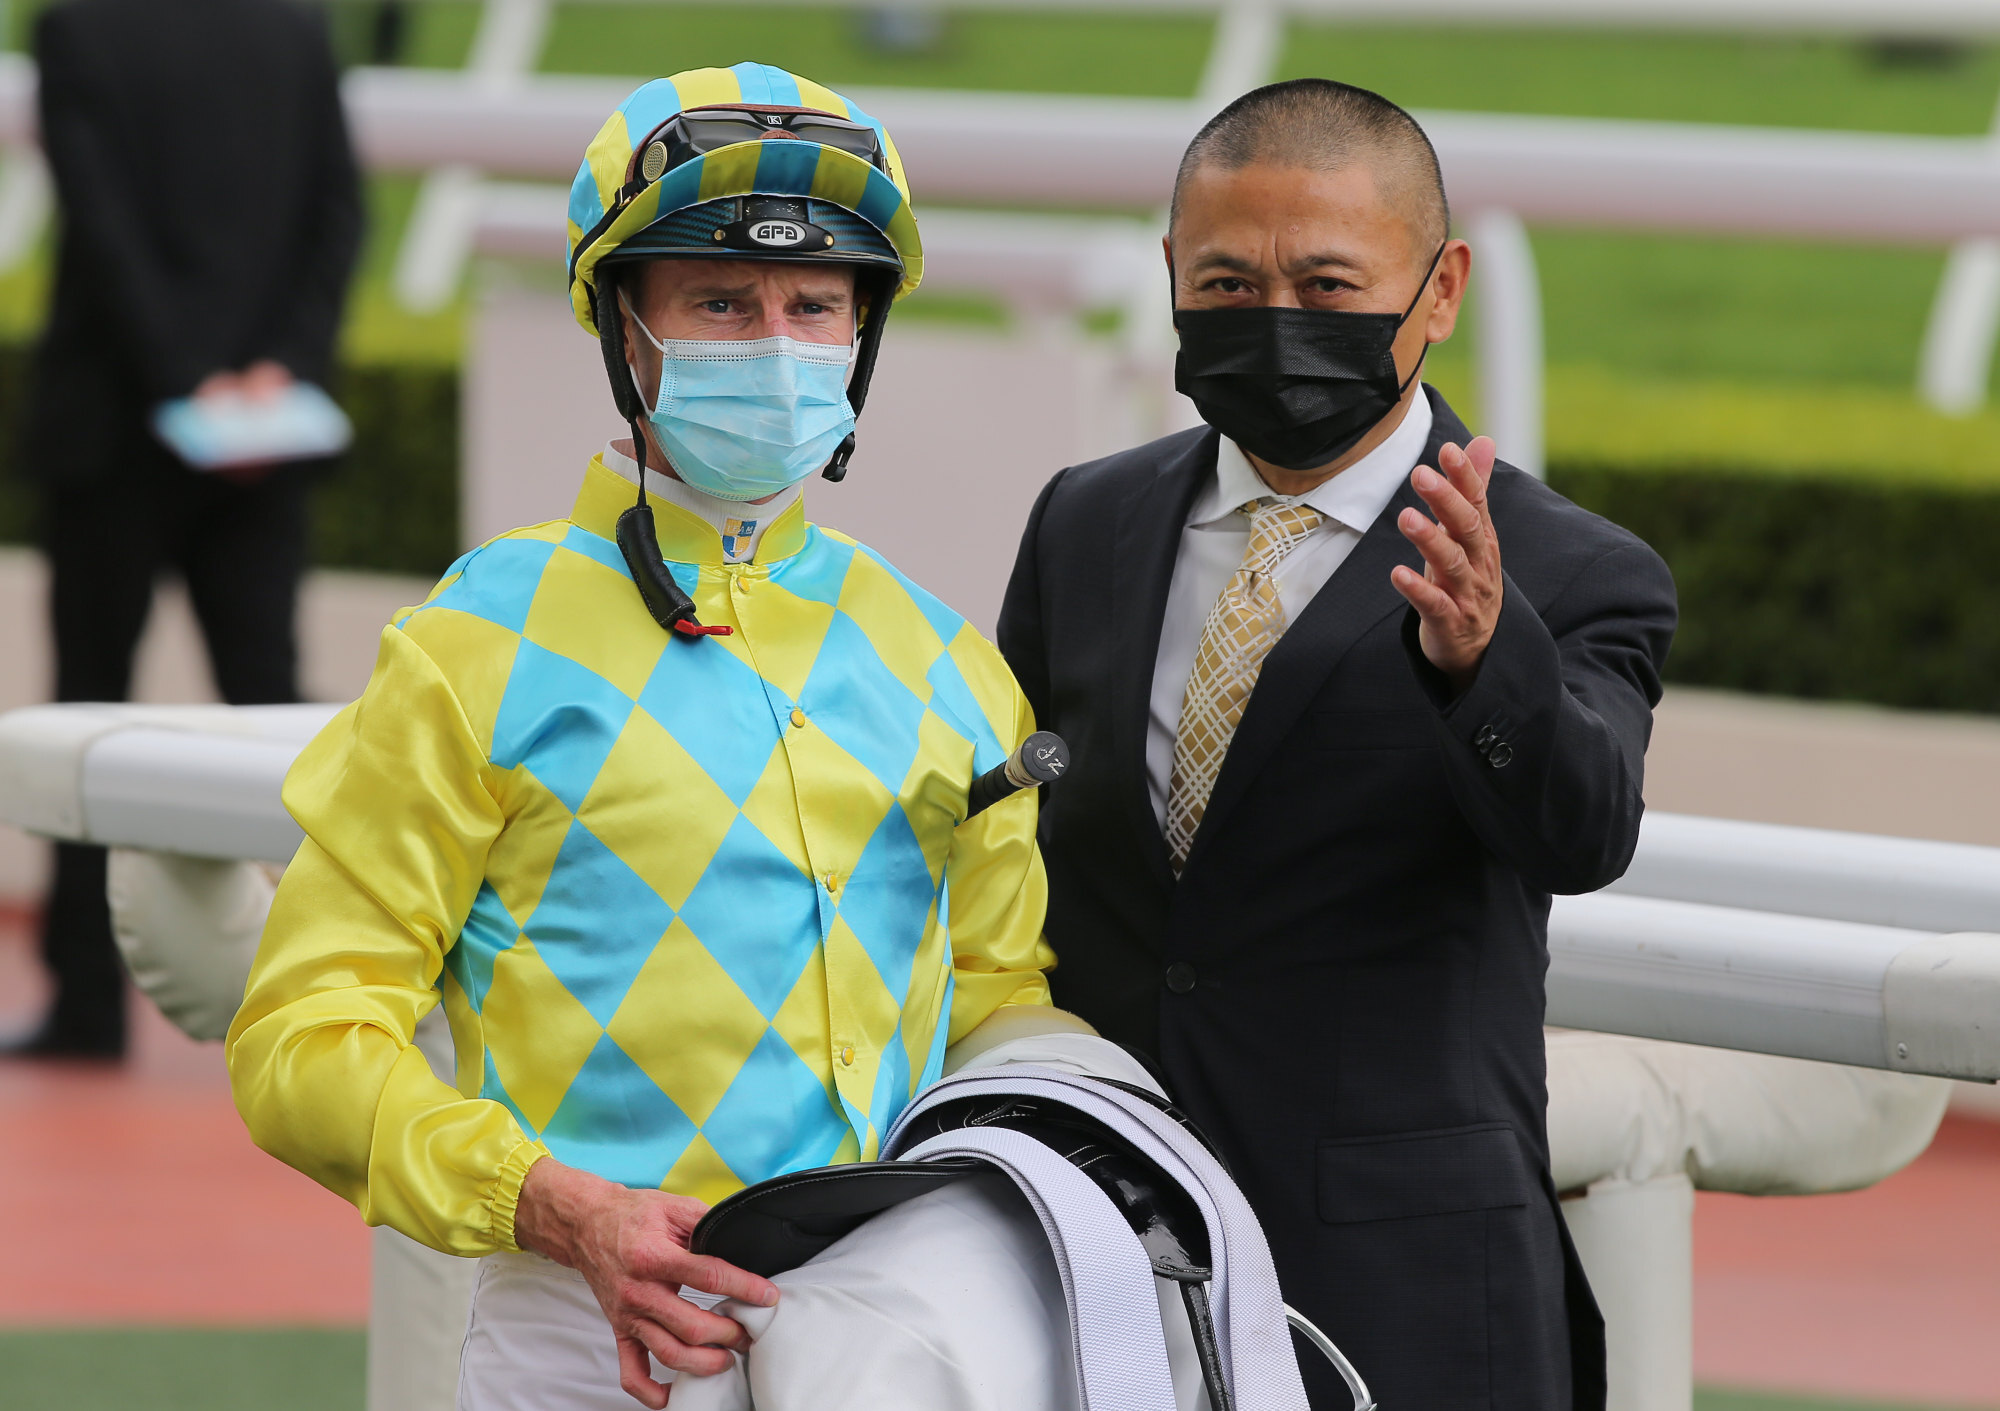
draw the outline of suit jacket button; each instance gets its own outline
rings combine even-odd
[[[1169,990],[1176,994],[1187,994],[1195,988],[1197,981],[1196,969],[1188,962],[1174,962],[1168,966],[1165,972],[1165,982]]]
[[[1490,766],[1495,769],[1504,768],[1512,759],[1514,753],[1510,745],[1503,741],[1495,744],[1487,756],[1487,760]]]

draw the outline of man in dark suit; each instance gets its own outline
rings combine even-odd
[[[22,464],[42,491],[43,536],[51,567],[59,701],[124,700],[156,573],[171,567],[183,576],[204,632],[219,693],[233,704],[296,700],[295,603],[306,550],[306,467],[294,465],[225,474],[198,474],[175,458],[148,430],[148,413],[163,400],[191,395],[270,395],[294,379],[325,381],[361,228],[358,186],[328,45],[319,19],[280,0],[74,0],[43,12],[35,30],[42,140],[57,184],[62,226],[52,307],[38,357]],[[43,953],[55,984],[55,1002],[30,1052],[113,1057],[124,1051],[123,983],[106,912],[102,850],[61,845],[44,925]]]
[[[1211,425],[1060,473],[1035,504],[999,624],[1000,644],[1044,726],[1067,737],[1076,762],[1043,814],[1057,1002],[1159,1059],[1174,1093],[1218,1144],[1266,1226],[1287,1298],[1343,1346],[1384,1406],[1443,1411],[1603,1406],[1603,1326],[1567,1235],[1548,1169],[1543,1031],[1549,894],[1591,891],[1621,874],[1637,841],[1644,751],[1676,611],[1670,575],[1646,545],[1502,463],[1417,376],[1426,347],[1451,335],[1471,261],[1450,230],[1435,154],[1409,115],[1370,92],[1304,79],[1247,94],[1203,129],[1181,166],[1167,248],[1181,342],[1177,380]],[[1349,1405],[1333,1376],[1304,1357],[1315,1406]]]

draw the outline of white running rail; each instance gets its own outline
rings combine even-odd
[[[1609,893],[1555,899],[1550,928],[1549,1020],[1556,1025],[1958,1078],[2000,1079],[2000,934],[2000,873],[2000,849],[1653,813],[1644,824],[1636,859],[1626,877]],[[281,779],[301,747],[334,712],[331,706],[246,707],[41,706],[0,714],[0,820],[49,836],[206,857],[287,861],[302,837],[280,802]]]

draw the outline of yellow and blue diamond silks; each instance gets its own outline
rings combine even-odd
[[[663,635],[632,588],[611,536],[632,486],[594,461],[569,519],[507,534],[463,558],[426,602],[388,628],[369,689],[306,750],[286,782],[285,801],[308,837],[283,881],[228,1049],[238,1104],[259,1143],[386,1223],[437,1248],[466,1255],[512,1246],[512,1211],[526,1168],[544,1153],[633,1187],[658,1187],[711,1200],[779,1172],[874,1155],[882,1133],[918,1088],[936,1076],[944,1046],[1006,1003],[1045,1003],[1044,888],[1032,795],[1017,796],[959,827],[968,783],[1033,730],[1028,708],[995,648],[869,550],[786,510],[746,564],[727,564],[714,529],[659,502],[664,556],[708,623],[732,625],[735,635],[689,642]],[[441,993],[460,1057],[457,1091],[433,1078],[409,1038]]]
[[[903,275],[895,296],[911,293],[922,280],[923,253],[901,160],[886,129],[847,98],[811,80],[769,65],[745,62],[729,68],[696,69],[648,82],[633,92],[605,122],[588,147],[569,194],[567,252],[573,313],[584,329],[596,335],[594,300],[596,264],[631,236],[672,212],[707,201],[750,194],[818,198],[851,210],[881,231],[903,261]],[[722,147],[673,168],[638,192],[608,226],[599,230],[626,183],[635,147],[661,124],[683,110],[711,105],[743,103],[812,108],[876,128],[888,169],[887,175],[856,155],[807,141],[754,141]]]

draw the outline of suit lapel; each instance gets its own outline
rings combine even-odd
[[[1424,508],[1406,476],[1398,491],[1373,522],[1357,546],[1288,629],[1267,658],[1231,743],[1196,835],[1184,873],[1196,866],[1213,836],[1308,707],[1344,654],[1385,616],[1407,605],[1390,580],[1390,571],[1398,562],[1422,570],[1421,556],[1397,528],[1395,521],[1405,507]],[[1470,435],[1442,398],[1426,385],[1433,409],[1433,426],[1419,464],[1436,467],[1439,448],[1446,442],[1463,445]]]
[[[1167,845],[1150,801],[1146,756],[1151,693],[1164,613],[1185,522],[1192,503],[1215,466],[1219,435],[1211,429],[1191,441],[1183,452],[1160,467],[1155,477],[1134,491],[1121,506],[1113,544],[1112,645],[1115,666],[1108,678],[1119,695],[1113,702],[1114,784],[1158,881],[1170,887],[1174,881]]]

